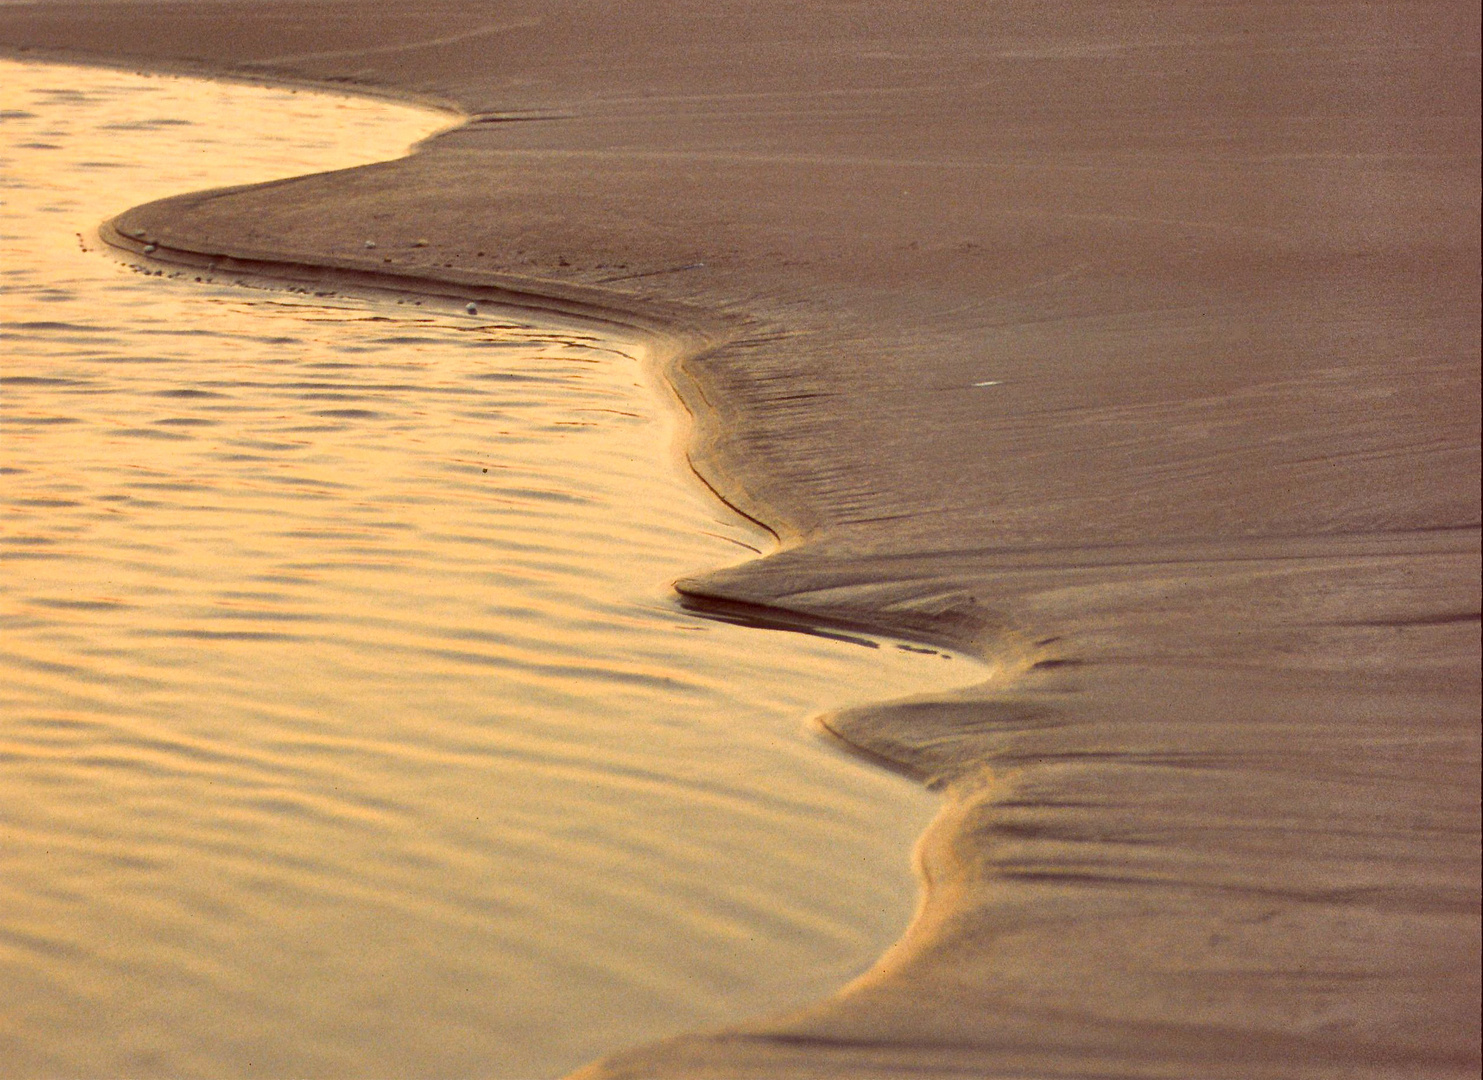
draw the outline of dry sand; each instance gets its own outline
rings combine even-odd
[[[710,484],[785,540],[781,554],[682,584],[697,601],[776,608],[951,644],[999,662],[1004,678],[967,695],[832,717],[840,736],[945,788],[948,806],[920,849],[929,892],[918,922],[870,975],[806,1012],[619,1054],[583,1076],[1030,1076],[1225,1077],[1476,1076],[1479,1058],[1479,17],[1476,4],[1082,4],[703,2],[126,0],[0,5],[0,48],[354,86],[454,101],[473,119],[400,162],[140,208],[122,222],[171,249],[498,283],[673,332],[678,384],[697,412],[694,463]]]

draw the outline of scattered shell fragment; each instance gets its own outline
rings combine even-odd
[[[366,240],[364,244],[366,249],[373,249],[378,245],[372,240]]]
[[[145,255],[153,255],[157,250],[157,245],[154,243],[149,243],[144,246],[143,251]]]
[[[418,248],[423,248],[429,246],[429,240],[420,238],[412,242],[412,246]]]

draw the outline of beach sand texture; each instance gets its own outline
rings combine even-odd
[[[692,461],[724,498],[778,532],[780,553],[680,584],[698,603],[780,610],[955,646],[993,660],[1002,676],[970,693],[830,717],[840,737],[942,788],[947,806],[919,848],[927,900],[910,932],[871,973],[811,1010],[620,1053],[581,1074],[593,1077],[1307,1077],[1476,1076],[1479,1058],[1479,12],[1474,4],[1094,4],[659,2],[267,0],[0,5],[0,48],[156,67],[341,85],[455,102],[471,119],[394,163],[151,204],[118,222],[171,252],[408,275],[602,312],[671,336],[676,384],[696,415]]]

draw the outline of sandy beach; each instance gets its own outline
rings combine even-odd
[[[1465,1077],[1479,1069],[1479,15],[1475,5],[1113,4],[1086,7],[728,2],[696,4],[419,0],[386,10],[362,0],[48,2],[0,5],[0,46],[6,53],[344,88],[450,104],[469,118],[406,158],[338,173],[170,199],[125,213],[117,239],[177,260],[232,260],[251,270],[398,282],[601,317],[648,331],[672,347],[671,376],[694,416],[691,462],[712,489],[781,538],[779,553],[678,583],[696,607],[857,626],[981,655],[999,674],[976,691],[826,717],[839,738],[941,790],[946,807],[918,848],[926,900],[909,933],[869,974],[809,1010],[613,1054],[581,1077]]]

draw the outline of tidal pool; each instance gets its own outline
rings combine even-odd
[[[99,222],[151,197],[391,158],[451,118],[403,105],[316,93],[61,66],[0,63],[0,150],[3,160],[0,534],[0,1058],[13,1076],[549,1076],[634,1042],[809,1001],[862,971],[906,926],[917,892],[907,858],[936,801],[907,781],[853,761],[815,737],[805,721],[820,710],[972,681],[978,670],[963,659],[704,621],[675,603],[671,581],[765,548],[765,538],[704,491],[675,453],[678,410],[646,374],[645,342],[597,327],[428,310],[411,299],[308,298],[128,264],[100,251]]]

